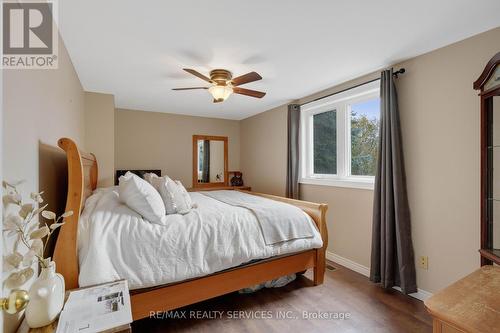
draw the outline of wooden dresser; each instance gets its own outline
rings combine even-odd
[[[190,188],[187,189],[188,193],[189,192],[206,191],[223,190],[238,190],[251,191],[251,187],[249,186],[212,186],[208,187]]]
[[[425,305],[433,318],[433,333],[451,333],[460,332],[487,333],[500,332],[500,267],[496,266],[486,265],[469,275],[438,292],[425,301]]]

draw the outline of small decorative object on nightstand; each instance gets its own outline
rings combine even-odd
[[[30,302],[27,305],[25,314],[28,325],[33,328],[42,327],[47,325],[54,321],[62,309],[64,303],[65,287],[64,279],[62,275],[56,272],[55,263],[49,259],[46,259],[46,267],[42,267],[42,272],[30,288],[29,293]]]
[[[239,171],[230,171],[229,174],[233,174],[233,176],[230,181],[232,187],[233,186],[242,186],[244,185],[242,177],[242,173]]]

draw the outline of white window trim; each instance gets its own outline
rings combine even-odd
[[[302,107],[301,112],[300,153],[300,174],[299,183],[306,184],[330,186],[354,188],[367,189],[373,189],[375,177],[371,176],[359,176],[351,175],[351,159],[349,158],[351,149],[350,134],[350,105],[354,103],[380,96],[379,95],[379,82],[375,81],[310,103]],[[313,155],[312,142],[313,136],[312,125],[313,127],[312,119],[315,114],[336,110],[337,132],[337,174],[333,175],[313,174]]]

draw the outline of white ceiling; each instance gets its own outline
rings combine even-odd
[[[500,1],[496,0],[349,0],[301,0],[211,0],[167,0],[132,1],[116,0],[59,0],[59,22],[61,33],[82,84],[85,90],[115,94],[116,107],[142,110],[234,119],[242,119],[383,67],[452,43],[500,25]],[[193,68],[206,74],[213,68],[228,68],[237,76],[255,70],[263,76],[263,80],[245,85],[245,88],[267,91],[267,95],[262,100],[234,94],[225,103],[213,104],[207,90],[172,91],[171,88],[205,85],[203,81],[182,71],[183,67]]]

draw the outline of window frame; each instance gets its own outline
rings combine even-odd
[[[300,151],[299,160],[300,172],[299,183],[343,187],[370,189],[374,188],[375,176],[369,176],[351,175],[351,168],[352,159],[351,152],[351,105],[354,104],[380,97],[379,88],[379,80],[371,82],[307,104],[301,107],[300,132]],[[314,174],[313,120],[312,116],[329,111],[336,111],[336,132],[337,174]]]

